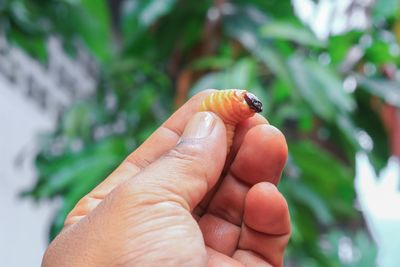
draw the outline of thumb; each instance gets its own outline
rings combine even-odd
[[[225,162],[226,152],[226,133],[224,124],[215,114],[208,112],[197,112],[191,119],[186,126],[182,135],[176,146],[159,159],[147,167],[128,182],[128,186],[131,196],[136,195],[136,196],[146,194],[146,200],[150,194],[153,203],[168,201],[173,201],[178,203],[190,211],[197,205],[209,190],[214,186],[222,171]]]

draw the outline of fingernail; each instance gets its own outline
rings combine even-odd
[[[184,139],[193,139],[204,138],[210,135],[215,125],[216,120],[215,118],[211,113],[207,112],[198,112],[191,118],[186,127],[183,133],[181,138]]]

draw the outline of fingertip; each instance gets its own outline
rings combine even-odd
[[[262,182],[253,186],[248,192],[245,200],[244,221],[247,226],[259,232],[275,235],[282,235],[290,233],[290,218],[288,206],[286,200],[273,183]]]
[[[232,170],[239,179],[249,184],[254,184],[265,181],[271,182],[277,184],[287,159],[288,154],[288,150],[285,137],[276,127],[266,124],[262,124],[253,127],[247,132],[231,167]]]
[[[279,159],[283,166],[286,161],[288,154],[288,149],[286,139],[283,133],[279,129],[272,125],[260,125],[257,130],[251,133],[253,135],[249,138],[260,139],[261,142],[265,141],[265,146],[262,147],[266,150],[273,149],[276,155]]]
[[[290,237],[290,217],[286,201],[273,183],[263,182],[255,185],[250,189],[245,200],[244,219],[244,224],[242,228],[241,238],[238,247],[241,249],[255,252],[260,255],[269,263],[273,266],[283,266],[284,252]]]

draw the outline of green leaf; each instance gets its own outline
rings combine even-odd
[[[380,22],[391,17],[394,17],[399,10],[399,1],[397,0],[376,0],[373,6],[372,11],[372,17],[374,22]]]
[[[139,19],[138,18],[139,23],[143,26],[148,26],[155,22],[158,18],[164,15],[170,11],[173,7],[176,2],[176,0],[166,0],[162,1],[152,0],[150,1],[133,1],[136,3],[137,7],[134,12],[131,13],[131,15],[136,14],[136,15]]]
[[[331,60],[331,63],[336,66],[342,65],[348,55],[349,51],[358,43],[360,38],[363,34],[363,32],[352,30],[354,31],[347,32],[340,35],[331,36],[328,41],[328,54]]]
[[[310,78],[319,83],[320,87],[324,92],[327,97],[336,108],[344,113],[351,112],[355,109],[355,103],[351,96],[344,90],[342,81],[338,74],[328,67],[326,66],[322,66],[315,62],[308,62],[306,66],[309,70]]]
[[[297,88],[304,99],[310,106],[315,113],[322,118],[326,120],[331,121],[335,115],[335,108],[333,104],[325,93],[320,83],[316,81],[316,78],[313,73],[311,73],[307,66],[306,62],[302,59],[298,57],[293,57],[289,62],[289,66],[291,70],[295,84],[296,84]]]
[[[253,59],[249,58],[244,58],[237,62],[232,68],[227,70],[227,74],[231,77],[229,82],[231,85],[225,88],[238,88],[240,89],[251,88],[253,82],[255,81],[256,77],[256,63]]]
[[[154,0],[143,1],[137,0],[128,0],[124,2],[122,9],[122,27],[124,36],[126,40],[130,40],[136,35],[138,31],[141,31],[146,28],[153,24],[157,19],[171,11],[175,4],[177,0],[162,0],[164,1]]]
[[[81,182],[85,179],[93,178],[97,181],[101,181],[102,178],[105,178],[108,173],[116,164],[122,158],[111,154],[109,155],[94,155],[90,158],[84,158],[77,156],[75,161],[70,166],[63,168],[52,174],[52,176],[47,184],[42,186],[37,192],[37,196],[41,198],[54,196],[62,190],[68,189],[73,185]]]
[[[233,2],[244,6],[250,6],[268,15],[280,18],[291,18],[295,16],[293,8],[291,4],[291,1],[280,1],[272,0],[274,1],[256,0],[250,0],[252,1],[244,0],[235,0],[231,2]]]
[[[233,66],[224,71],[207,74],[193,85],[190,91],[190,94],[193,95],[203,90],[212,88],[213,89],[225,89],[232,88],[243,89],[247,89],[251,90],[255,86],[256,74],[256,64],[253,59],[245,58],[239,61]]]
[[[285,123],[292,122],[296,122],[296,129],[303,133],[308,132],[312,130],[314,126],[315,117],[312,111],[306,103],[300,102],[292,103],[294,102],[288,102],[281,104],[277,105],[272,113],[267,115],[272,124],[279,128],[285,129]]]
[[[292,79],[289,68],[285,60],[279,52],[278,50],[268,45],[264,45],[258,49],[252,50],[257,59],[264,63],[269,69],[273,73],[283,81],[286,83],[289,88],[293,86]]]
[[[90,51],[99,59],[103,62],[109,61],[113,51],[112,46],[110,17],[109,12],[107,6],[107,1],[103,0],[81,0],[81,13],[77,15],[79,15],[79,26],[76,30],[84,41]]]
[[[356,90],[356,94],[358,105],[358,107],[354,115],[354,120],[357,125],[370,136],[373,142],[373,149],[369,153],[369,158],[377,171],[386,165],[391,153],[388,143],[389,138],[388,133],[383,123],[381,116],[374,106],[371,103],[371,95],[368,91],[360,89]]]
[[[376,261],[377,251],[375,246],[365,230],[359,230],[355,232],[345,231],[338,228],[332,228],[327,234],[322,237],[323,242],[325,245],[321,250],[331,261],[336,263],[335,266],[350,267],[371,267],[376,266]],[[348,254],[345,261],[343,260],[344,256],[340,251],[344,249],[344,246],[348,252],[353,252]],[[396,266],[390,264],[386,266]]]
[[[24,34],[18,31],[13,31],[9,33],[8,37],[11,43],[18,46],[23,50],[41,62],[44,63],[47,61],[48,57],[46,40],[43,36],[37,35],[34,36],[29,38]]]
[[[356,138],[356,134],[357,134],[359,130],[357,126],[355,125],[354,120],[347,115],[341,113],[336,115],[336,126],[340,131],[346,138],[348,142],[352,145],[353,149],[357,149],[355,150],[361,149],[361,148],[357,139]]]
[[[124,139],[114,138],[104,140],[99,143],[90,145],[77,153],[67,153],[60,157],[49,159],[41,157],[37,163],[39,174],[39,179],[36,186],[30,194],[38,198],[52,197],[63,191],[68,191],[72,189],[74,184],[82,182],[86,179],[94,178],[97,182],[106,177],[109,171],[111,171],[127,153],[127,148]]]
[[[308,29],[303,26],[299,25],[294,25],[296,24],[286,21],[274,21],[269,23],[261,28],[261,35],[264,37],[274,39],[279,39],[296,42],[296,43],[308,46],[320,47],[324,47],[324,44],[316,38],[314,34]]]
[[[290,98],[291,88],[289,88],[286,82],[281,79],[276,79],[273,84],[273,102],[279,103],[284,101],[289,98]]]
[[[400,83],[396,81],[392,81],[380,78],[369,78],[360,75],[356,75],[357,82],[360,88],[365,91],[382,99],[386,102],[396,107],[400,108]]]
[[[68,109],[62,120],[63,133],[64,132],[66,137],[70,139],[77,138],[81,138],[87,140],[91,137],[91,130],[96,120],[96,114],[94,114],[92,107],[86,103],[81,102],[79,103],[75,103],[72,107]]]
[[[228,83],[227,82],[229,79],[226,74],[225,72],[213,72],[215,73],[210,73],[205,75],[201,78],[191,87],[190,92],[190,96],[192,96],[206,89],[223,89],[228,87],[224,86]]]
[[[309,242],[313,244],[317,241],[318,235],[317,222],[313,216],[309,209],[305,209],[293,200],[292,200],[291,204],[296,205],[296,209],[294,209],[289,206],[292,226],[293,224],[297,230],[295,233],[294,239],[291,241],[297,245],[304,244],[305,242]],[[287,198],[289,196],[284,196]]]
[[[365,59],[374,64],[378,65],[385,64],[390,63],[388,64],[395,62],[396,59],[398,59],[398,56],[392,54],[390,50],[391,45],[392,46],[396,46],[395,40],[392,41],[392,43],[378,39],[379,40],[374,40],[371,46],[365,50]]]
[[[327,121],[331,121],[335,118],[339,111],[344,113],[353,111],[355,107],[355,102],[344,90],[341,80],[338,75],[326,66],[322,66],[314,61],[303,58],[299,56],[293,56],[289,61],[289,66],[298,90],[303,97],[305,101],[307,101],[316,114]]]
[[[18,31],[31,36],[40,35],[49,30],[49,28],[46,24],[46,20],[42,18],[36,14],[36,6],[29,2],[21,0],[15,1],[10,1],[9,6],[9,13],[10,17],[17,27]]]
[[[361,256],[359,259],[356,259],[356,263],[354,267],[362,267],[370,265],[373,265],[374,262],[376,262],[377,252],[377,248],[367,232],[363,230],[359,230],[356,234],[352,239],[354,240],[354,245],[359,249]],[[393,239],[396,240],[398,245],[398,239]],[[392,246],[395,247],[397,246]]]
[[[283,56],[270,41],[265,38],[262,38],[259,33],[259,29],[269,21],[268,18],[257,10],[251,7],[247,7],[245,8],[239,9],[234,13],[228,16],[224,17],[223,26],[226,34],[240,42],[251,54],[266,66],[269,70],[283,81],[287,83],[289,88],[292,87],[292,81],[288,67]],[[257,20],[253,17],[257,14]]]
[[[229,67],[233,64],[233,60],[231,58],[225,57],[204,57],[192,62],[191,67],[194,70],[199,70],[218,69],[224,69]]]
[[[353,174],[350,168],[328,153],[309,141],[304,141],[296,143],[289,143],[289,149],[290,153],[301,171],[301,181],[304,183],[321,197],[324,199],[329,208],[334,210],[337,215],[348,216],[352,216],[356,213],[352,206],[355,195],[353,185]]]
[[[285,189],[286,194],[290,194],[290,197],[298,204],[302,204],[306,206],[313,212],[313,216],[318,219],[319,223],[326,225],[332,224],[334,222],[334,218],[329,207],[326,202],[326,199],[322,196],[321,196],[306,185],[300,182],[291,180],[282,181],[281,187],[284,186],[286,190]]]

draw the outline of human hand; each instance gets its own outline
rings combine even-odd
[[[215,114],[208,112],[197,112],[200,102],[212,91],[208,90],[198,94],[177,111],[136,150],[124,160],[116,170],[92,191],[80,200],[68,216],[63,230],[48,247],[43,260],[43,266],[217,266],[282,266],[284,251],[290,235],[290,225],[288,208],[284,198],[275,187],[278,182],[287,157],[286,141],[280,131],[269,125],[265,118],[257,114],[238,125],[230,153],[226,158],[226,137],[224,124]]]

